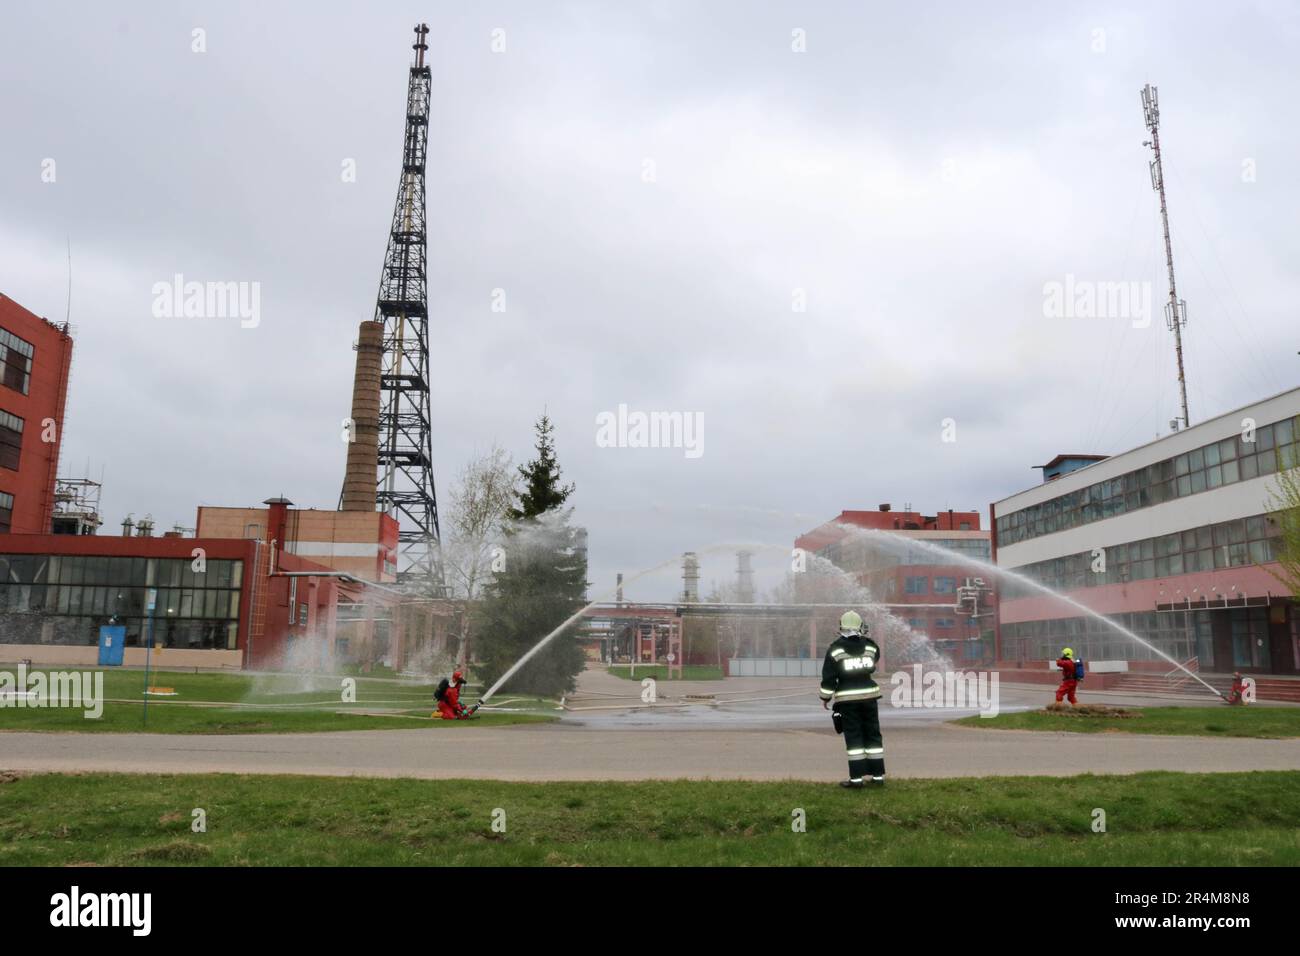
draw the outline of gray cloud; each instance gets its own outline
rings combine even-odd
[[[499,441],[521,459],[532,450],[531,422],[545,406],[557,424],[560,460],[577,487],[577,519],[591,527],[592,577],[601,585],[684,550],[744,540],[773,546],[759,563],[771,578],[796,534],[844,509],[910,502],[922,510],[981,507],[1038,480],[1031,468],[1058,451],[1117,451],[1153,437],[1176,411],[1171,345],[1159,316],[1147,330],[1121,320],[1044,318],[1042,285],[1065,277],[1152,282],[1158,306],[1164,271],[1137,91],[1147,81],[1160,85],[1180,286],[1193,318],[1185,341],[1194,419],[1294,385],[1294,235],[1296,130],[1288,122],[1300,28],[1287,5],[1009,5],[992,12],[963,5],[658,4],[612,11],[596,4],[499,4],[467,11],[413,4],[379,13],[357,5],[104,5],[51,3],[10,10],[0,44],[5,149],[0,151],[0,289],[55,320],[64,314],[67,236],[73,245],[76,345],[63,471],[106,468],[108,521],[151,510],[161,526],[191,523],[196,503],[246,504],[283,492],[302,506],[333,507],[338,499],[356,323],[370,316],[396,186],[410,25],[430,20],[433,97],[428,185],[436,467],[442,489],[472,450]],[[262,324],[153,318],[150,287],[174,275],[262,284]],[[688,461],[679,450],[597,448],[594,416],[619,405],[703,414],[706,454]],[[678,587],[674,571],[628,589],[632,597],[667,597]],[[729,578],[734,561],[724,553],[704,556],[703,580]],[[207,53],[189,52],[192,28],[207,30]],[[938,440],[944,417],[958,421],[956,444]],[[58,161],[57,183],[40,182],[42,158]],[[490,53],[490,30],[506,29],[507,52]],[[792,29],[806,29],[807,53],[790,52]],[[507,312],[489,310],[494,288],[507,290]],[[339,178],[346,159],[356,160],[356,183]],[[1258,181],[1242,182],[1243,161],[1255,161]]]

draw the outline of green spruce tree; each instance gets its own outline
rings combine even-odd
[[[570,524],[572,509],[563,507],[575,489],[561,482],[561,470],[555,454],[553,427],[545,413],[536,424],[536,457],[518,468],[522,481],[504,533],[504,566],[486,587],[478,612],[478,663],[475,676],[488,688],[542,639],[586,604],[587,570],[584,532]],[[502,690],[553,696],[571,691],[586,661],[575,639],[576,623],[557,635],[510,679]]]

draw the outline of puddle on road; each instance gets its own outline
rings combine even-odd
[[[787,703],[754,703],[744,702],[678,705],[675,701],[653,705],[631,704],[625,709],[582,710],[581,707],[617,707],[597,701],[572,701],[574,709],[563,714],[561,720],[563,724],[598,730],[732,729],[737,730],[770,729],[831,729],[830,714],[815,700]],[[883,728],[911,723],[945,721],[978,714],[976,708],[950,709],[896,708],[884,702],[879,710]],[[1001,708],[1003,713],[1029,709],[1019,706]]]

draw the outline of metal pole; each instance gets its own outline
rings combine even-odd
[[[148,590],[147,600],[148,604],[145,675],[143,693],[143,724],[147,727],[147,709],[151,653],[153,638],[153,619],[157,596],[157,591],[154,587]]]

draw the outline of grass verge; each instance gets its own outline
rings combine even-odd
[[[224,775],[0,774],[0,865],[580,865],[1300,865],[1295,826],[1300,818],[1300,771],[1221,774],[1145,773],[1119,776],[1033,777],[892,781],[882,790],[845,791],[828,784],[687,782],[524,783]],[[196,808],[204,810],[207,832],[191,832]],[[1105,811],[1106,832],[1093,832],[1097,808]],[[504,814],[505,831],[496,833],[491,824]],[[807,832],[793,832],[801,812]]]
[[[429,720],[430,709],[410,710],[388,714],[369,714],[361,710],[270,710],[174,704],[150,703],[146,725],[141,704],[133,702],[109,702],[99,719],[86,719],[80,710],[64,708],[21,709],[11,708],[0,709],[0,732],[148,733],[165,734],[218,734],[295,733],[366,730],[391,730],[467,728],[542,722],[555,719],[551,716],[531,714],[480,713],[471,721]]]
[[[97,719],[87,719],[84,707],[54,707],[0,706],[0,731],[97,732],[135,732],[200,734],[290,733],[450,726],[450,721],[409,719],[429,716],[435,709],[433,684],[411,683],[390,678],[341,675],[250,674],[151,672],[149,686],[174,691],[174,696],[149,697],[147,725],[144,721],[144,673],[107,669],[89,672],[102,674],[103,712]],[[480,713],[469,726],[505,725],[554,719],[542,713]],[[515,698],[510,706],[521,711],[544,709],[545,703],[536,698]],[[36,668],[29,673],[50,673],[48,668]],[[508,699],[501,695],[492,705]]]
[[[1076,713],[1067,710],[1057,712],[1035,711],[1000,714],[993,718],[971,717],[959,719],[953,723],[980,728],[1088,733],[1124,733],[1226,737],[1285,738],[1300,737],[1300,708],[1280,707],[1188,707],[1124,708],[1122,713],[1101,715],[1096,711]]]

